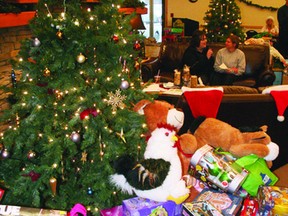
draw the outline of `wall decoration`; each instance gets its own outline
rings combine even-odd
[[[256,7],[262,9],[264,9],[272,11],[276,11],[279,9],[271,6],[263,6],[256,4],[252,3],[252,1],[244,0],[240,0],[238,1],[243,2],[248,5]]]

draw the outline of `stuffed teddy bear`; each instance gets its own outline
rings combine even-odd
[[[190,132],[196,137],[198,149],[207,144],[215,148],[219,147],[237,157],[241,157],[249,155],[254,154],[261,158],[265,159],[269,168],[272,166],[272,161],[276,159],[279,153],[279,149],[278,145],[272,142],[270,136],[266,133],[267,129],[267,126],[262,126],[259,131],[249,132],[242,132],[238,129],[234,127],[229,124],[217,119],[213,118],[198,117],[190,127]]]
[[[175,127],[175,130],[178,132],[183,125],[184,121],[184,113],[181,111],[176,109],[174,106],[167,102],[158,100],[151,101],[144,99],[137,103],[134,107],[134,111],[140,114],[145,116],[145,120],[147,125],[148,131],[150,133],[156,129],[158,124],[169,124]],[[191,133],[185,133],[178,137],[179,139],[178,154],[181,161],[182,168],[182,172],[183,176],[187,174],[190,164],[190,159],[192,155],[197,149],[197,143],[196,139]]]

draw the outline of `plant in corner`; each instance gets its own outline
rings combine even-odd
[[[122,4],[121,3],[121,7],[128,8],[136,8],[141,7],[139,8],[144,8],[146,4],[143,2],[139,0],[124,0]]]

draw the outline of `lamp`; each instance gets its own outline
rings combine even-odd
[[[131,24],[133,30],[146,30],[146,29],[142,20],[141,14],[136,14],[136,16],[130,20],[130,24]]]

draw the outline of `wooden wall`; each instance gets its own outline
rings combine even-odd
[[[265,24],[265,20],[267,16],[274,16],[277,23],[277,13],[278,12],[264,9],[260,7],[268,7],[278,8],[286,3],[284,0],[257,0],[249,1],[256,5],[261,6],[257,7],[245,4],[244,2],[240,2],[239,0],[235,0],[236,4],[240,7],[243,26],[247,29],[251,29],[258,30]],[[172,25],[172,15],[176,18],[187,18],[198,21],[202,26],[204,23],[204,19],[205,13],[209,8],[209,4],[211,0],[199,0],[193,4],[188,0],[166,0],[165,18],[166,16],[165,25],[167,27]]]

